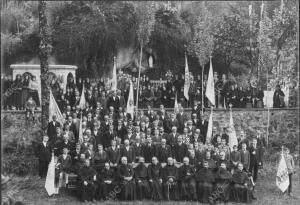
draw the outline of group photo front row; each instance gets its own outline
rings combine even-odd
[[[237,137],[239,143],[230,148],[229,144],[229,127],[223,127],[223,133],[219,133],[214,126],[211,139],[206,139],[208,120],[197,111],[186,113],[181,107],[179,113],[167,113],[162,105],[159,111],[150,110],[145,112],[141,110],[138,115],[132,118],[128,115],[116,112],[112,109],[95,116],[92,112],[85,113],[83,117],[75,111],[64,113],[65,119],[64,123],[59,123],[54,114],[48,125],[47,133],[37,148],[36,153],[39,163],[39,174],[41,178],[45,178],[51,163],[55,163],[55,194],[58,194],[60,188],[75,189],[80,201],[117,200],[125,201],[140,200],[152,200],[197,201],[205,203],[226,202],[231,201],[249,203],[255,198],[253,193],[258,176],[258,170],[263,168],[263,157],[266,147],[266,143],[261,130],[257,130],[257,136],[247,136],[242,129]],[[290,180],[294,169],[294,163],[287,146],[285,148],[285,154]],[[286,194],[291,194],[291,182]]]

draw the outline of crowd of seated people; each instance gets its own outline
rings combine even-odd
[[[63,112],[64,122],[58,122],[55,116],[51,116],[53,120],[49,122],[47,132],[37,150],[37,155],[39,159],[39,175],[45,178],[52,151],[57,158],[56,171],[56,186],[63,187],[68,185],[70,173],[76,174],[78,178],[77,189],[80,200],[85,201],[118,199],[119,200],[192,200],[204,202],[215,201],[225,201],[250,202],[252,198],[252,188],[257,179],[258,170],[262,165],[263,153],[265,142],[259,130],[257,136],[247,137],[242,130],[238,136],[239,144],[232,149],[228,147],[229,129],[225,127],[223,133],[218,132],[214,127],[212,139],[207,141],[206,137],[208,124],[207,115],[201,115],[200,109],[195,107],[188,115],[181,106],[178,113],[167,113],[162,103],[158,111],[154,111],[149,104],[147,111],[139,110],[135,117],[127,113],[120,103],[115,103],[119,92],[114,92],[112,97],[108,98],[104,109],[100,100],[96,100],[95,108],[91,106],[81,111],[75,103],[75,110],[69,104]],[[222,193],[217,192],[220,188],[224,189]],[[87,105],[92,103],[87,101]]]
[[[202,80],[200,74],[195,77],[191,78],[191,82],[189,90],[189,101],[184,96],[184,75],[175,75],[174,79],[170,78],[160,83],[152,83],[148,76],[142,76],[140,82],[138,104],[138,108],[145,108],[149,105],[154,108],[158,108],[162,104],[167,108],[174,108],[174,104],[176,96],[179,103],[185,108],[191,108],[195,105],[195,101],[199,102],[201,107],[202,101]],[[67,83],[66,93],[59,82],[54,79],[51,83],[52,92],[61,110],[64,111],[69,105],[73,110],[79,102],[84,83],[84,89],[85,97],[91,107],[95,108],[98,101],[103,108],[107,108],[107,102],[111,96],[109,78],[92,79],[92,81],[88,78],[83,79],[79,77],[77,80],[69,78]],[[261,87],[255,88],[249,85],[248,88],[238,87],[236,82],[228,81],[224,75],[221,79],[216,78],[215,82],[216,108],[228,108],[230,104],[235,108],[262,108],[264,105],[263,99],[264,93]],[[35,77],[17,75],[14,81],[7,77],[3,79],[3,93],[13,86],[14,89],[3,102],[3,109],[9,109],[24,110],[26,102],[31,95],[38,108],[40,104],[37,89],[32,82],[36,82]],[[138,83],[137,77],[122,73],[118,75],[118,91],[117,96],[121,104],[126,104],[128,97],[130,85],[130,79],[133,83],[134,97],[134,104],[136,105],[136,98]],[[273,101],[274,107],[285,107],[283,100],[284,94],[279,86],[274,93]],[[204,107],[210,107],[208,100],[204,95],[203,104]],[[203,82],[204,94],[206,87],[206,78]]]

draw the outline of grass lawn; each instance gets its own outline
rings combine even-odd
[[[70,204],[74,205],[81,204],[85,204],[78,201],[75,195],[64,190],[61,190],[60,194],[52,197],[48,197],[46,192],[44,188],[44,182],[39,177],[35,176],[31,176],[26,179],[22,178],[15,178],[7,185],[18,192],[13,194],[13,199],[21,201],[27,204],[37,205],[50,204]],[[297,166],[296,172],[293,176],[293,197],[283,196],[282,194],[276,186],[275,180],[277,165],[265,165],[264,170],[261,170],[255,190],[255,195],[258,199],[251,204],[264,205],[296,205],[300,204],[300,197],[299,174],[300,168]],[[161,204],[161,203],[170,205],[173,204],[202,204],[195,202],[156,202],[150,201],[146,202],[136,201],[134,202],[109,202],[85,203],[88,204],[104,204],[108,205],[129,204],[136,204],[140,205],[145,204]],[[14,186],[18,186],[18,189],[14,188]],[[236,203],[227,203],[230,204],[238,204]]]

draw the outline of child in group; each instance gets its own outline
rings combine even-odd
[[[291,196],[292,196],[292,176],[294,173],[294,162],[293,157],[290,153],[290,152],[289,148],[285,147],[284,150],[284,156],[286,163],[288,171],[289,179],[289,186],[287,192],[288,195]]]

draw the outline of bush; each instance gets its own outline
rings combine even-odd
[[[4,173],[15,174],[21,176],[27,175],[30,174],[35,174],[37,171],[37,159],[32,155],[25,155],[22,153],[14,153],[4,156],[3,160],[2,169]]]

